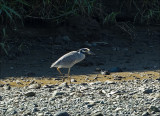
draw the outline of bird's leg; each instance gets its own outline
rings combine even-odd
[[[60,68],[57,68],[57,69],[61,76],[62,74],[63,78],[63,83],[65,79],[64,80],[64,76],[60,70]]]
[[[71,79],[70,72],[70,67],[68,70],[68,78],[70,79],[70,83],[71,83]]]

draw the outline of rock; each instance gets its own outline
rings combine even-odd
[[[87,108],[88,106],[89,108],[95,105],[95,103],[93,102],[89,102],[91,103],[87,104]]]
[[[27,87],[30,89],[38,89],[42,86],[39,84],[32,84]]]
[[[28,84],[30,85],[35,83],[35,81],[33,80]],[[30,80],[26,81],[29,82],[29,81]]]
[[[14,108],[11,108],[7,109],[7,112],[12,115],[18,114],[17,113],[17,112]]]
[[[141,115],[144,116],[149,116],[151,115],[147,112],[145,112]]]
[[[53,116],[70,116],[67,112],[63,111],[59,112],[58,112]]]
[[[65,93],[63,92],[58,92],[57,90],[53,92],[52,97],[54,98],[56,96],[63,95]]]
[[[117,84],[113,81],[108,80],[103,83],[107,84]]]
[[[4,90],[10,90],[11,89],[10,85],[7,84],[3,86]]]
[[[122,72],[122,69],[118,67],[114,67],[110,69],[109,68],[108,72]]]
[[[56,85],[46,84],[48,85],[44,85],[43,88],[54,88],[55,86]]]
[[[142,92],[145,94],[147,94],[152,93],[152,89],[147,89]]]
[[[107,71],[101,71],[101,74],[104,75],[109,75],[111,73]]]
[[[100,89],[99,94],[106,94],[106,91],[105,90],[101,90]]]
[[[103,114],[99,112],[95,112],[97,113],[94,113],[90,116],[103,116]]]
[[[33,92],[28,92],[24,94],[26,95],[24,96],[31,97],[35,96],[35,94],[37,93]]]
[[[96,77],[93,77],[93,80],[97,80],[98,79],[97,75]]]
[[[123,110],[123,108],[118,107],[114,110],[117,112],[121,110]]]
[[[71,82],[78,82],[74,79],[71,79]]]
[[[150,106],[149,109],[150,111],[159,112],[160,112],[160,109],[155,106]]]
[[[44,114],[42,113],[37,113],[37,116],[44,116]]]

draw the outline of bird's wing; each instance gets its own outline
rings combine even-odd
[[[50,66],[52,67],[61,66],[59,65],[63,66],[66,66],[70,65],[75,64],[76,58],[77,60],[77,55],[78,55],[77,51],[74,51],[70,52],[66,54],[61,57],[55,62]]]

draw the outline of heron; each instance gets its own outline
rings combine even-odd
[[[68,77],[70,77],[70,84],[71,82],[70,71],[71,67],[72,67],[79,62],[85,59],[85,56],[86,54],[93,55],[95,54],[89,50],[91,49],[87,48],[82,48],[76,51],[72,51],[68,53],[67,53],[62,56],[56,61],[53,63],[52,64],[50,68],[56,67],[58,72],[63,76],[63,80],[64,82],[64,77],[61,71],[60,72],[60,68],[68,68]]]

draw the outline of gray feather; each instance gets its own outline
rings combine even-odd
[[[65,68],[70,68],[75,64],[81,61],[85,58],[85,55],[77,51],[73,51],[71,52],[70,52],[66,54],[61,57],[55,62],[51,65],[51,69],[52,67]]]

